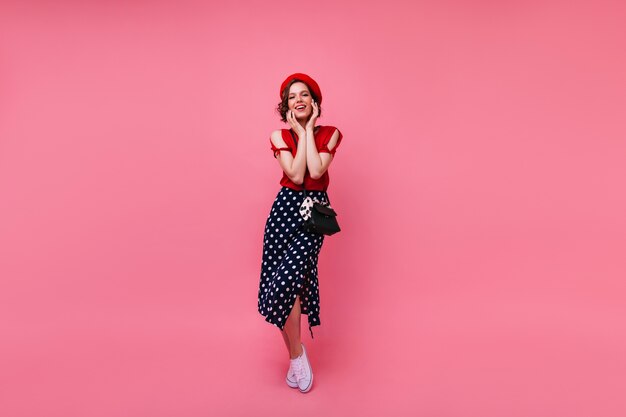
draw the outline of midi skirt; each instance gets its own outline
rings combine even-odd
[[[300,206],[304,200],[304,192],[282,186],[274,201],[265,226],[260,278],[258,296],[258,310],[265,320],[282,330],[296,300],[296,296],[300,295],[301,314],[307,315],[310,333],[313,339],[312,327],[320,324],[320,306],[317,261],[325,236],[308,232],[302,228],[304,220],[299,213]],[[307,190],[306,195],[321,202],[330,204],[327,191]]]

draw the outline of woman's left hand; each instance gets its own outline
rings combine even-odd
[[[319,109],[317,104],[314,100],[312,103],[312,113],[309,120],[307,121],[306,128],[309,129],[310,127],[312,130],[315,126],[316,120],[319,114]]]

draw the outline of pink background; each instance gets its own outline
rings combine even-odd
[[[218,416],[586,416],[626,416],[626,215],[626,124],[626,9],[621,1],[478,1],[154,2],[136,1],[4,1],[0,10],[0,414],[7,417]],[[282,175],[269,147],[269,132],[284,126],[274,111],[281,81],[292,72],[306,72],[320,83],[324,96],[319,124],[339,126],[345,137],[331,167],[329,192],[343,231],[326,239],[320,257],[321,323],[311,341],[304,315],[302,333],[316,377],[312,391],[304,395],[285,386],[288,355],[277,329],[264,321],[256,309],[263,228]]]

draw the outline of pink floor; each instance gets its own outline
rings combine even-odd
[[[2,347],[2,414],[8,416],[219,416],[359,415],[508,416],[619,416],[626,406],[623,395],[625,362],[623,337],[624,325],[617,310],[563,297],[502,299],[494,301],[491,294],[457,295],[415,297],[414,304],[393,309],[393,322],[385,323],[373,319],[371,326],[349,314],[345,317],[325,317],[328,323],[314,330],[316,339],[304,338],[314,372],[314,387],[304,395],[284,383],[288,360],[278,332],[260,322],[254,313],[233,315],[217,321],[205,312],[152,310],[118,311],[105,317],[85,309],[80,316],[42,317],[37,324],[24,322],[24,328],[4,333]],[[363,307],[354,309],[354,314],[373,315],[373,311]],[[337,331],[343,325],[351,331]],[[331,305],[339,300],[326,301]]]

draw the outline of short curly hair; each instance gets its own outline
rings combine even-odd
[[[287,111],[289,110],[288,105],[288,98],[291,85],[297,82],[301,82],[305,84],[314,101],[318,104],[318,119],[322,114],[322,108],[319,103],[319,99],[306,82],[298,79],[292,79],[287,85],[284,89],[282,93],[282,98],[276,109],[276,111],[280,114],[282,122],[287,123]]]

